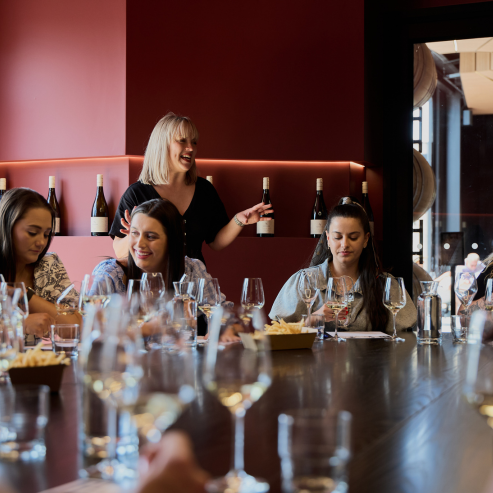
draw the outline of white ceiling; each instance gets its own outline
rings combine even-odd
[[[493,38],[475,38],[477,39],[455,40],[430,43],[426,43],[429,48],[439,54],[447,54],[460,53],[460,75],[467,106],[475,115],[486,114],[493,114]]]

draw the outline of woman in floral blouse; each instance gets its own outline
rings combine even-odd
[[[25,334],[44,335],[49,332],[49,326],[57,319],[57,323],[81,323],[79,315],[57,317],[55,302],[62,293],[71,283],[63,264],[56,253],[48,252],[54,229],[54,212],[43,196],[33,190],[25,188],[14,188],[5,193],[0,203],[0,272],[7,282],[25,282],[29,304],[29,315],[25,322]],[[78,297],[78,293],[74,290],[70,293],[70,297]]]

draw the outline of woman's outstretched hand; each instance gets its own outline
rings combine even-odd
[[[260,221],[270,221],[272,218],[262,217],[261,219],[261,215],[264,214],[273,213],[272,204],[265,205],[264,203],[259,203],[253,207],[244,211],[237,213],[237,217],[242,223],[247,224],[254,224]]]
[[[130,227],[131,219],[130,214],[128,210],[125,210],[125,217],[121,219],[121,223],[123,227],[123,229],[119,229],[121,233],[127,236],[130,232]],[[136,207],[135,205],[133,209],[137,208]]]

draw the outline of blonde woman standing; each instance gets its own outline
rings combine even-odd
[[[157,123],[152,132],[145,154],[143,167],[139,180],[128,188],[121,198],[110,232],[114,240],[113,246],[117,257],[121,258],[128,254],[128,240],[130,217],[133,208],[151,199],[165,198],[175,205],[183,219],[186,254],[189,258],[196,258],[204,262],[201,249],[204,241],[214,250],[220,250],[226,247],[238,236],[243,226],[271,219],[259,217],[266,212],[273,212],[268,205],[258,204],[251,208],[238,213],[230,221],[223,204],[212,184],[197,175],[195,159],[197,151],[198,133],[196,126],[188,117],[178,116],[170,112]]]

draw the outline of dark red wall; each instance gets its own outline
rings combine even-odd
[[[151,131],[158,119],[170,110],[191,116],[200,130],[199,157],[221,159],[309,160],[363,160],[363,137],[364,1],[339,2],[323,0],[258,0],[250,2],[215,1],[162,2],[147,0],[127,0],[127,117],[126,154],[142,154]]]
[[[0,160],[15,160],[120,155],[125,154],[125,49],[126,43],[125,0],[16,0],[0,1]]]

